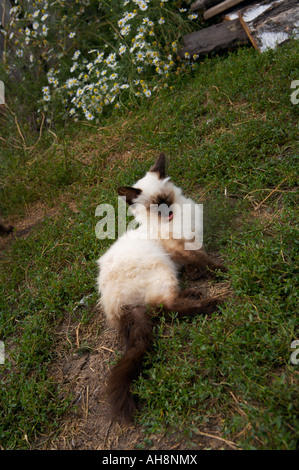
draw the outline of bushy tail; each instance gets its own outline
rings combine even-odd
[[[114,417],[124,422],[131,421],[136,406],[130,390],[132,381],[137,377],[141,370],[143,355],[149,347],[152,329],[151,319],[144,307],[128,308],[121,318],[121,324],[120,331],[126,342],[126,350],[124,354],[118,362],[113,368],[107,386],[107,397],[110,403]]]

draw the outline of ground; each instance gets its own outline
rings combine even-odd
[[[100,308],[95,305],[91,307],[86,306],[83,297],[78,309],[92,309],[92,320],[83,325],[78,321],[70,320],[75,315],[69,315],[57,328],[56,360],[50,365],[49,374],[61,388],[63,394],[71,394],[74,398],[74,406],[66,415],[60,427],[60,431],[53,436],[39,437],[36,443],[30,443],[30,448],[64,450],[68,449],[83,450],[133,450],[137,449],[164,450],[237,449],[237,445],[221,437],[221,416],[217,417],[206,426],[199,430],[197,435],[188,438],[175,432],[161,435],[156,434],[146,437],[141,426],[133,424],[128,426],[123,426],[116,422],[111,421],[104,393],[106,380],[109,374],[111,364],[115,358],[116,351],[121,351],[122,347],[116,332],[106,326],[104,315]],[[13,220],[15,231],[11,234],[0,238],[0,251],[8,249],[14,238],[26,237],[34,226],[42,223],[44,217],[53,217],[59,213],[59,205],[49,208],[39,202],[28,209],[25,217],[19,220]],[[188,285],[202,290],[204,296],[211,295],[215,296],[229,294],[229,282],[220,282],[212,285],[207,281],[193,281]],[[88,348],[81,347],[88,342]]]

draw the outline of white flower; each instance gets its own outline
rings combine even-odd
[[[36,20],[33,24],[33,29],[36,30],[39,26],[39,24]]]
[[[121,45],[119,49],[119,54],[122,55],[126,50],[126,46],[125,45]]]
[[[189,16],[188,14],[188,19],[191,20],[198,18],[198,14],[190,14]]]
[[[78,80],[73,78],[69,79],[66,82],[66,84],[67,88],[71,88],[76,85],[78,84]]]
[[[41,21],[45,21],[46,19],[49,15],[48,14],[44,14],[41,19]]]
[[[32,64],[34,62],[34,58],[33,54],[30,54],[29,59]]]
[[[144,94],[148,97],[152,96],[151,95],[151,91],[148,89],[144,89]]]
[[[130,20],[128,19],[133,19],[136,15],[136,13],[132,12],[131,12],[127,14],[126,17],[126,21]]]
[[[97,57],[94,61],[94,64],[97,64],[102,62],[103,61],[104,53],[98,53]]]
[[[18,13],[20,8],[19,6],[14,6],[16,7],[12,7],[9,11],[10,15],[13,15],[14,13]]]
[[[76,33],[75,32],[71,32],[69,35],[69,38],[73,38],[74,37]]]
[[[147,5],[144,1],[140,0],[136,2],[134,2],[138,4],[139,8],[143,11],[147,10],[148,6]]]
[[[46,36],[47,36],[48,28],[44,25],[43,24],[42,31],[43,35]]]
[[[17,51],[16,49],[16,53],[17,57],[23,57],[24,54],[22,49],[18,49]]]
[[[39,15],[40,11],[41,10],[38,10],[34,12],[32,16],[34,17],[32,18],[35,18]]]
[[[27,27],[26,26],[25,33],[28,37],[30,34],[30,29]]]
[[[146,34],[146,29],[145,27],[141,25],[141,26],[138,27],[137,30],[142,36],[145,32]]]
[[[159,24],[161,24],[165,23],[165,21],[163,17],[161,17],[158,21]]]
[[[127,25],[121,29],[120,33],[122,36],[126,36],[130,31],[131,27],[130,25]]]
[[[136,60],[141,61],[143,61],[144,57],[144,54],[140,51],[139,51],[136,56]]]
[[[74,54],[72,60],[77,60],[79,56],[81,53],[80,49],[79,51],[78,49]]]
[[[75,61],[72,67],[71,66],[70,72],[71,72],[75,71],[76,67],[77,69],[78,63],[76,62]]]
[[[114,62],[116,58],[116,54],[114,53],[112,53],[108,55],[107,60],[107,64]]]
[[[112,54],[109,54],[106,60],[106,63],[110,69],[111,67],[112,69],[116,67],[117,63],[116,62],[116,54],[114,53],[110,53]]]
[[[93,120],[94,118],[94,117],[91,113],[87,111],[85,114],[86,119],[89,120]]]

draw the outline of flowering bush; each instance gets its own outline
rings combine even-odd
[[[98,120],[104,109],[110,106],[118,108],[139,97],[149,98],[158,87],[165,86],[171,72],[185,66],[177,63],[177,51],[181,36],[192,29],[191,23],[197,15],[188,15],[188,8],[182,8],[182,2],[163,0],[113,0],[107,1],[85,0],[58,0],[51,2],[46,0],[24,1],[18,0],[11,11],[12,18],[4,32],[7,45],[4,58],[7,68],[11,70],[17,66],[16,59],[28,67],[38,68],[42,71],[46,69],[46,81],[41,91],[40,108],[47,115],[49,121],[54,109],[60,109],[64,116],[71,116],[76,119],[84,117],[88,120]]]

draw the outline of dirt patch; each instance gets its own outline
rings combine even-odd
[[[37,203],[28,208],[26,215],[22,218],[13,218],[8,221],[15,228],[12,232],[4,236],[0,237],[0,252],[10,246],[13,241],[20,238],[24,238],[29,235],[33,227],[37,226],[45,217],[50,217],[59,211],[57,207],[50,208],[41,202],[37,202]]]
[[[25,238],[31,233],[32,229],[38,226],[45,218],[56,217],[60,213],[62,204],[67,204],[74,213],[78,212],[76,204],[66,195],[62,195],[51,207],[40,201],[28,206],[25,216],[20,218],[16,216],[4,221],[14,227],[13,231],[6,235],[0,236],[0,252],[9,247],[14,240]]]
[[[109,407],[106,401],[104,391],[107,378],[110,372],[111,365],[116,358],[116,353],[122,350],[122,346],[115,331],[106,327],[105,320],[101,311],[94,307],[89,307],[92,318],[89,322],[83,325],[78,321],[65,320],[59,327],[57,334],[57,360],[53,363],[49,373],[56,383],[60,384],[64,392],[72,396],[74,405],[63,421],[58,434],[40,440],[34,446],[39,449],[72,450],[134,450],[141,448],[148,450],[228,449],[237,448],[233,443],[221,438],[221,421],[219,417],[198,431],[192,438],[187,440],[184,435],[174,434],[152,435],[145,441],[145,433],[140,425],[123,426],[110,420]],[[229,292],[229,285],[226,281],[210,285],[206,282],[196,283],[204,295],[222,295]]]

